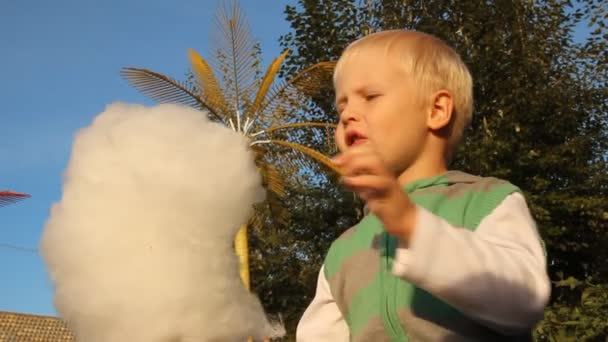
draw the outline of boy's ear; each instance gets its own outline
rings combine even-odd
[[[433,94],[431,98],[431,106],[429,114],[427,118],[427,126],[432,130],[438,131],[448,126],[450,123],[453,113],[453,98],[450,92],[446,90],[440,90]]]

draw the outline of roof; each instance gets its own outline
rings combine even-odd
[[[60,318],[56,317],[16,313],[0,311],[0,342],[76,342],[75,337]]]

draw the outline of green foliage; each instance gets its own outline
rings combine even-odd
[[[566,304],[558,300],[546,313],[545,318],[538,326],[536,332],[536,340],[541,341],[571,342],[582,341],[604,341],[608,333],[608,322],[606,318],[608,313],[608,284],[596,285],[591,283],[591,279],[584,282],[572,277],[556,281],[556,286],[562,289],[561,296],[573,296],[578,299],[577,305]]]
[[[604,0],[496,1],[475,2],[471,1],[336,0],[331,1],[299,0],[296,6],[287,6],[285,12],[292,30],[280,38],[281,45],[293,51],[283,67],[281,76],[293,75],[307,66],[326,60],[336,60],[347,44],[365,33],[394,28],[408,28],[435,34],[446,41],[459,52],[473,73],[476,104],[473,122],[452,166],[468,172],[505,178],[520,186],[525,193],[547,248],[550,274],[555,283],[551,304],[536,332],[539,341],[598,341],[607,336],[608,244],[608,39],[606,32],[607,7]],[[328,179],[311,172],[310,177],[301,186],[308,199],[286,196],[294,220],[287,229],[269,228],[256,235],[253,250],[262,257],[252,259],[255,288],[271,312],[282,312],[291,333],[299,317],[312,297],[318,270],[330,242],[342,231],[358,219],[360,204]],[[311,98],[309,109],[316,121],[335,122],[332,93]],[[582,41],[575,41],[574,29],[588,26],[590,35]],[[311,138],[309,147],[320,143]]]

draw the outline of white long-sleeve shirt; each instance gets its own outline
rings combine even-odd
[[[398,247],[393,264],[393,274],[421,288],[454,307],[464,314],[490,328],[506,335],[520,334],[530,330],[543,316],[543,312],[550,296],[550,281],[547,274],[545,255],[539,235],[524,198],[520,193],[512,193],[485,218],[474,231],[454,227],[444,220],[421,207],[417,207],[417,222],[408,248]],[[349,341],[349,329],[331,293],[329,285],[322,268],[319,274],[316,293],[314,298],[299,322],[296,340],[300,342]]]

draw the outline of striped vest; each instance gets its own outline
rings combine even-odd
[[[392,275],[392,264],[398,240],[384,232],[381,222],[374,215],[367,215],[361,222],[341,235],[331,246],[324,263],[325,276],[329,283],[331,292],[349,327],[352,341],[512,341],[469,319],[452,307],[412,284]],[[443,175],[414,182],[405,187],[412,201],[455,226],[475,231],[481,221],[495,209],[509,194],[519,191],[513,184],[493,178],[483,178],[456,171],[449,171]]]

